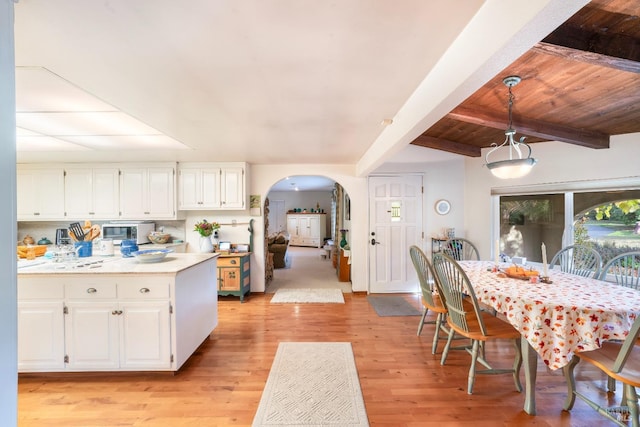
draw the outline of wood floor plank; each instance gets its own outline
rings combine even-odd
[[[421,336],[415,336],[419,317],[378,317],[363,294],[345,294],[345,304],[269,304],[272,294],[252,294],[241,304],[236,297],[222,297],[219,302],[219,326],[176,375],[147,373],[50,375],[24,374],[19,376],[18,393],[19,427],[72,426],[250,426],[257,409],[279,341],[344,341],[352,344],[368,417],[372,426],[561,426],[599,427],[610,425],[579,400],[570,414],[561,410],[567,389],[561,372],[551,372],[539,364],[537,394],[538,416],[532,417],[522,411],[524,394],[516,392],[511,375],[477,376],[473,396],[465,393],[470,357],[465,351],[451,351],[446,366],[440,366],[440,356],[431,354],[432,325],[426,325]],[[579,365],[576,371],[578,385],[603,402],[607,402],[606,377]],[[488,343],[487,358],[505,366],[511,363],[513,348],[508,344]],[[403,296],[418,308],[420,299],[414,295]]]

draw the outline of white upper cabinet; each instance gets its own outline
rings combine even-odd
[[[133,165],[120,168],[120,218],[125,219],[130,219],[134,220],[141,219],[167,218],[176,219],[175,198],[175,167],[171,166],[164,167],[159,165],[137,166]]]
[[[65,192],[64,189],[64,167],[58,167],[44,168],[18,165],[17,170],[17,219],[26,221],[41,220],[57,220],[65,218],[64,203]]]
[[[70,219],[113,219],[119,217],[119,169],[115,167],[106,167],[102,168],[65,168],[65,207],[66,217]]]
[[[181,167],[178,174],[179,186],[179,209],[184,210],[211,209],[217,209],[220,205],[220,178],[221,176],[219,168],[213,168]]]
[[[242,210],[246,208],[246,181],[247,163],[185,163],[179,165],[178,180],[179,198],[178,209],[183,210]]]
[[[245,184],[245,167],[223,167],[221,177],[221,209],[245,209],[245,201],[246,197]]]

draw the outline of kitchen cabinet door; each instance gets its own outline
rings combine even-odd
[[[62,167],[58,168],[40,168],[18,167],[17,172],[17,219],[26,221],[43,220],[54,220],[65,219],[64,202],[64,170]]]
[[[114,301],[95,302],[71,301],[67,303],[68,313],[65,320],[66,346],[66,352],[68,359],[68,369],[73,371],[100,370],[111,370],[119,368],[119,321],[118,304]]]
[[[170,301],[145,301],[143,302],[121,302],[119,308],[122,313],[120,317],[121,324],[120,333],[120,369],[169,369],[171,365]]]
[[[65,175],[65,210],[67,219],[113,219],[119,217],[119,170],[115,168],[67,168]]]
[[[245,207],[245,169],[242,167],[223,167],[221,170],[221,209],[244,209]]]
[[[176,219],[175,200],[175,184],[174,167],[140,167],[138,168],[124,168],[120,170],[120,218],[125,219],[144,219],[167,218]]]
[[[18,301],[17,315],[18,321],[18,371],[59,371],[65,368],[64,358],[65,354],[64,341],[64,326],[63,301]]]

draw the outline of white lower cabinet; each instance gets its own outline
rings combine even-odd
[[[162,279],[140,278],[134,282],[125,282],[106,277],[96,277],[90,280],[79,278],[65,283],[65,293],[67,297],[65,326],[66,336],[66,354],[69,370],[114,370],[169,369],[171,365],[171,344],[169,283],[163,283]]]
[[[175,271],[160,271],[129,273],[98,273],[40,274],[18,273],[18,372],[136,371],[177,371],[209,336],[217,325],[217,258],[201,259],[199,255],[180,254],[188,258],[197,258],[192,263]]]
[[[44,371],[51,370],[56,371],[65,369],[64,356],[64,325],[63,302],[61,297],[59,301],[38,300],[34,301],[22,301],[18,303],[17,311],[18,323],[18,370],[24,371],[37,370]]]
[[[171,364],[170,317],[170,305],[168,301],[159,301],[157,302],[131,302],[121,303],[119,308],[121,325],[119,329],[120,333],[120,367],[124,369],[138,370],[142,368],[149,369],[169,369]]]
[[[67,312],[65,320],[66,341],[65,356],[68,364],[67,368],[71,370],[112,370],[119,367],[118,321],[117,315],[111,314],[116,310],[117,304],[113,302],[81,302],[72,301],[67,303]]]
[[[18,305],[17,310],[18,332],[18,370],[23,371],[56,371],[65,369],[64,356],[65,330],[64,325],[64,287],[62,283],[40,278],[24,278],[18,288]]]
[[[123,278],[79,276],[63,278],[20,278],[18,289],[18,368],[19,372],[70,371],[158,370],[169,370],[173,368],[171,318],[173,310],[170,293],[171,282],[166,276],[161,278],[147,277]]]

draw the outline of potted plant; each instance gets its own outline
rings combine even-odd
[[[208,222],[205,218],[203,220],[195,224],[194,231],[197,231],[200,235],[200,240],[199,244],[200,252],[206,253],[213,252],[214,247],[211,238],[212,234],[220,229],[220,224],[216,222]]]

